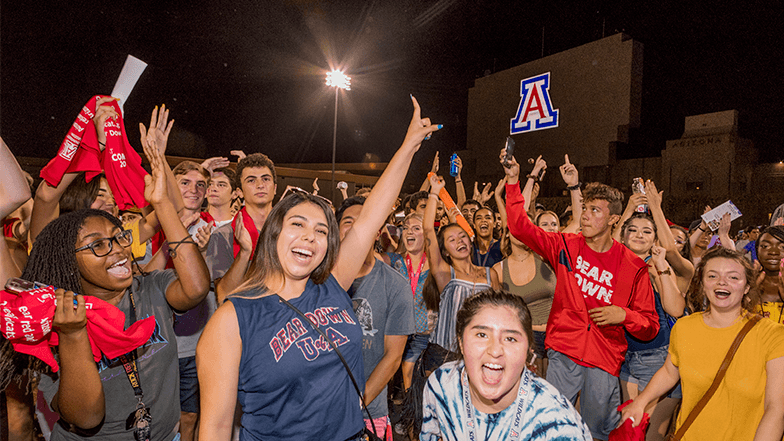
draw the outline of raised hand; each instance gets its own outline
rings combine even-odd
[[[666,259],[666,249],[655,244],[651,249],[651,260],[654,266],[657,271],[665,271],[669,266]]]
[[[318,185],[318,177],[316,177],[312,185],[314,190],[313,189],[313,194],[317,196],[320,189]]]
[[[517,184],[519,177],[519,165],[513,155],[507,165],[509,166],[504,166],[504,161],[506,153],[506,149],[502,148],[500,153],[499,158],[507,177],[507,183],[512,184]]]
[[[430,175],[429,179],[431,187],[430,192],[434,194],[439,194],[440,192],[445,186],[445,182],[443,178],[439,176],[435,175]]]
[[[479,200],[482,205],[484,205],[492,196],[492,184],[488,182],[489,183],[486,183]]]
[[[572,187],[578,185],[579,181],[578,172],[575,166],[570,163],[568,154],[564,154],[564,164],[560,166],[559,170],[564,181],[568,187]]]
[[[663,191],[658,191],[653,181],[649,180],[645,182],[645,192],[647,196],[648,205],[655,208],[660,209],[663,198]]]
[[[105,124],[106,120],[110,118],[116,120],[119,115],[113,106],[103,104],[118,100],[116,98],[105,96],[97,99],[96,104],[96,110],[93,118],[100,150],[103,151],[105,147],[106,141]]]
[[[241,212],[236,215],[236,227],[234,232],[234,236],[243,251],[251,252],[253,248],[252,240],[250,234],[245,227],[243,221]]]
[[[162,154],[157,145],[156,137],[148,137],[147,142],[143,143],[143,148],[144,152],[147,157],[151,167],[151,175],[144,176],[145,187],[144,198],[154,206],[159,203],[166,201],[168,197],[167,190],[167,182],[163,163],[164,159]]]
[[[507,179],[507,177],[505,177],[500,180],[499,181],[494,191],[495,195],[499,197],[501,196],[504,190]]]
[[[246,157],[246,154],[241,150],[231,150],[230,153],[232,156],[236,156],[238,157],[238,161]]]
[[[456,178],[461,176],[462,166],[462,161],[460,157],[456,155],[455,160],[455,165],[457,169],[457,174]]]
[[[212,225],[204,225],[197,230],[195,240],[199,248],[200,252],[205,252],[207,248],[211,234],[212,230]]]
[[[421,109],[417,101],[412,94],[411,98],[414,108],[412,118],[407,131],[403,144],[405,146],[410,146],[414,148],[414,151],[418,151],[421,144],[429,135],[443,127],[441,124],[435,125],[431,124],[430,118],[421,118]]]
[[[439,169],[439,153],[440,152],[436,151],[430,171],[433,173],[437,173]]]
[[[145,128],[141,122],[140,125],[141,141],[143,147],[150,143],[150,139],[154,139],[157,147],[161,155],[165,154],[169,135],[174,122],[174,120],[168,121],[169,111],[163,104],[160,109],[156,106],[152,112],[149,129]]]
[[[230,163],[227,157],[212,157],[205,160],[200,165],[208,171],[212,175],[215,169],[221,168],[228,167]]]
[[[534,167],[531,172],[532,177],[533,176],[537,176],[538,177],[541,171],[547,169],[547,165],[545,160],[543,159],[541,155],[539,155],[535,161],[534,166]],[[544,176],[543,172],[542,174],[542,178]]]
[[[719,223],[718,232],[719,235],[728,237],[729,232],[731,225],[731,218],[730,213],[725,213],[722,217]]]
[[[480,201],[481,197],[478,186],[479,184],[478,182],[474,182],[474,188],[472,198],[473,199],[477,201]]]

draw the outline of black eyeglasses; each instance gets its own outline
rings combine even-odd
[[[76,249],[75,252],[79,252],[85,250],[90,249],[96,257],[104,257],[113,251],[113,242],[117,242],[117,244],[124,248],[129,246],[132,244],[133,238],[131,230],[125,230],[112,237],[98,239],[82,247]]]

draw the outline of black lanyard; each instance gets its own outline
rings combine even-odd
[[[126,354],[121,355],[119,358],[123,365],[124,371],[128,378],[138,402],[135,410],[131,412],[126,421],[126,430],[134,429],[134,437],[136,441],[149,441],[151,436],[151,416],[149,407],[145,406],[142,400],[143,396],[137,363],[137,350],[136,349]],[[131,306],[131,323],[136,323],[136,306],[132,291],[129,291]]]

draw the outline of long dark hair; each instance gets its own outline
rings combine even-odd
[[[39,282],[78,293],[82,293],[81,278],[74,251],[78,234],[87,219],[93,217],[103,217],[119,228],[122,228],[121,221],[110,214],[100,210],[90,209],[82,209],[62,215],[48,224],[37,237],[32,249],[27,263],[21,276],[22,279],[35,282]]]
[[[757,281],[757,274],[749,261],[739,252],[722,247],[716,247],[706,252],[697,266],[686,296],[687,305],[691,312],[710,311],[710,305],[704,293],[704,284],[703,280],[706,264],[711,260],[717,258],[724,258],[733,260],[740,264],[744,269],[747,285],[750,287],[748,293],[744,295],[741,305],[742,309],[747,313],[754,313],[756,307],[759,303],[760,297],[759,289]]]
[[[301,192],[292,192],[276,204],[267,218],[259,236],[255,253],[247,274],[247,280],[234,293],[251,290],[261,290],[260,296],[266,295],[268,288],[266,284],[271,277],[282,275],[283,271],[277,251],[277,244],[283,225],[285,217],[289,210],[298,205],[305,203],[311,203],[318,206],[325,214],[329,231],[327,252],[323,260],[311,274],[309,278],[317,284],[324,283],[329,276],[337,260],[340,245],[338,225],[334,214],[330,206],[322,198]]]
[[[106,179],[103,173],[94,177],[90,182],[86,182],[85,173],[79,173],[71,184],[67,187],[60,200],[59,204],[60,214],[64,214],[82,209],[89,209],[98,197],[102,180]]]

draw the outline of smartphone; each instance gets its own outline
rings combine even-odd
[[[10,293],[17,294],[17,295],[37,288],[35,282],[30,282],[20,278],[10,278],[5,285],[4,290]]]
[[[515,142],[511,137],[507,137],[505,147],[505,156],[502,165],[506,168],[510,168],[510,161],[512,160],[514,153]]]

